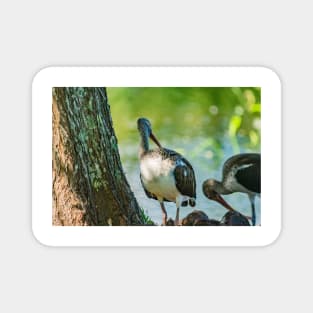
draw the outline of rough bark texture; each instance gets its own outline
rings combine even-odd
[[[114,132],[105,88],[68,88],[58,87],[53,89],[53,165],[53,225],[142,225],[142,220],[138,204],[130,188],[123,172],[118,150],[117,140]]]

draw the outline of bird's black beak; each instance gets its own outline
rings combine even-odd
[[[160,143],[152,132],[150,133],[150,137],[158,147],[162,148],[161,144]]]

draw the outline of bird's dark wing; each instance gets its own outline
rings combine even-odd
[[[160,153],[163,159],[170,159],[174,162],[178,161],[177,160],[182,158],[182,155],[175,151],[170,149],[164,148],[159,148],[158,151],[159,155]]]
[[[195,199],[196,197],[196,183],[194,171],[191,164],[182,155],[175,151],[165,148],[163,148],[158,151],[160,151],[164,159],[168,159],[168,158],[172,160],[173,164],[175,164],[174,174],[176,185],[176,187],[181,194],[191,197]],[[196,205],[194,201],[190,204],[193,206]]]
[[[259,154],[246,153],[248,154],[242,154],[234,156],[229,159],[225,162],[223,170],[223,174],[226,175],[227,171],[231,168],[235,166],[237,170],[235,174],[235,177],[240,184],[249,190],[257,193],[261,193],[261,158]]]
[[[231,157],[224,163],[223,170],[223,176],[224,176],[230,171],[233,166],[239,167],[251,164],[255,164],[260,167],[261,159],[261,155],[257,153],[241,153],[243,154],[238,154]]]
[[[190,196],[188,197],[196,198],[196,183],[194,171],[190,163],[184,158],[180,158],[180,160],[174,170],[174,174],[177,190],[183,195]]]
[[[247,165],[247,166],[240,169],[239,168],[235,176],[238,182],[239,183],[247,189],[257,193],[261,193],[261,181],[260,168],[256,164],[252,164],[251,166]]]

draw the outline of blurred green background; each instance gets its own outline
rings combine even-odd
[[[136,122],[139,117],[145,117],[149,119],[152,125],[153,131],[163,146],[183,154],[192,164],[196,173],[197,185],[197,204],[196,208],[204,211],[212,218],[220,219],[227,211],[219,205],[205,198],[202,193],[202,182],[208,178],[221,178],[222,165],[226,159],[234,154],[246,152],[260,152],[261,100],[261,88],[257,87],[154,87],[131,87],[123,88],[110,86],[107,90],[114,128],[118,139],[120,153],[125,173],[139,203],[146,213],[156,222],[161,223],[161,212],[158,202],[147,198],[141,186],[139,178],[139,163],[138,158],[139,136]],[[241,194],[235,194],[224,197],[243,214],[251,215],[249,202],[246,196]],[[175,204],[166,203],[169,217],[175,217]],[[187,207],[181,209],[181,217],[187,215],[192,209]],[[257,219],[260,220],[260,204],[258,200],[257,205]],[[151,148],[155,147],[151,142]]]

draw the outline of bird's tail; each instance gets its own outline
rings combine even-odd
[[[181,204],[182,207],[188,206],[188,204],[192,207],[193,207],[197,204],[196,203],[195,199],[191,198],[191,199],[183,201]]]
[[[189,199],[189,204],[191,207],[195,207],[196,203],[195,199]]]

